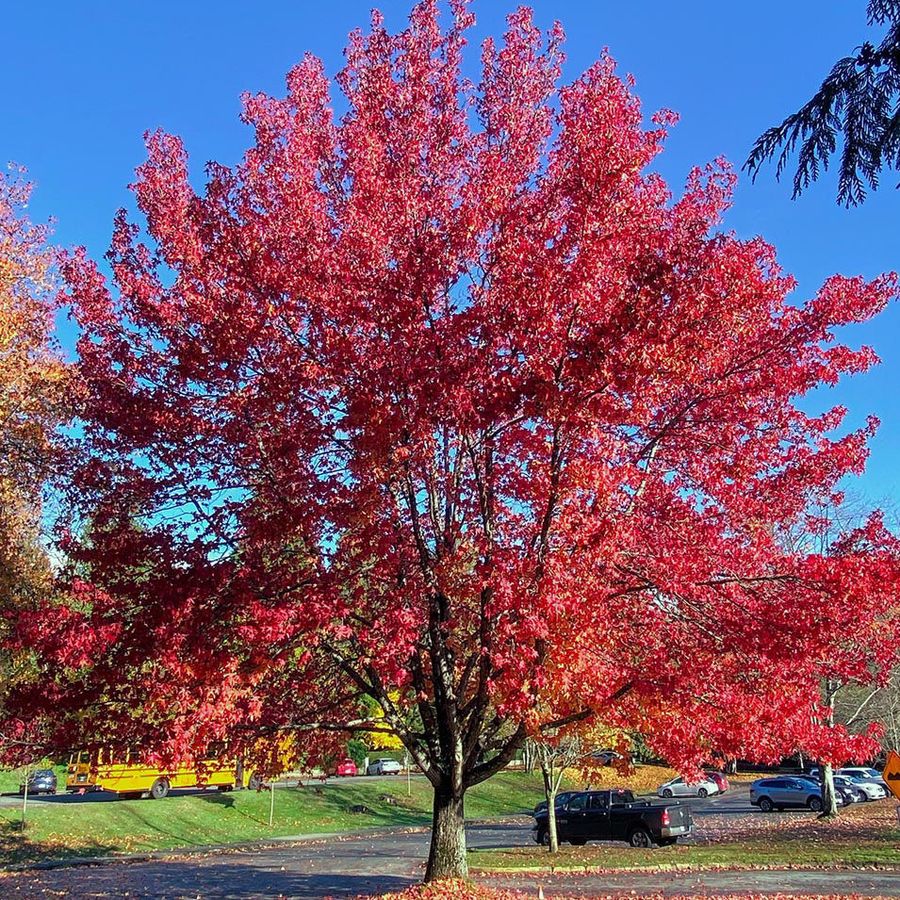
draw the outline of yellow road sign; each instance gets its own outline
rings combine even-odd
[[[885,767],[883,773],[883,777],[889,789],[896,798],[900,801],[900,754],[894,751],[890,751],[888,755]]]

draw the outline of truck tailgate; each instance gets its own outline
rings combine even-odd
[[[687,826],[689,827],[693,825],[693,821],[690,806],[679,804],[668,806],[669,820],[669,827]]]

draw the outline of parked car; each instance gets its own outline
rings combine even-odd
[[[878,785],[884,789],[884,794],[887,795],[886,783],[883,778],[882,773],[876,769],[869,767],[842,767],[835,770],[834,774],[849,777],[855,779],[859,782],[869,783]],[[808,774],[818,779],[819,775],[819,768],[814,768]]]
[[[705,797],[718,793],[719,788],[716,782],[706,778],[694,783],[687,783],[683,777],[677,777],[661,785],[658,789],[658,795],[665,798],[670,798],[676,796],[690,796]]]
[[[706,770],[704,774],[710,780],[716,784],[720,793],[728,791],[730,786],[727,778],[725,774],[714,770]]]
[[[881,772],[876,769],[869,767],[842,767],[835,773],[840,775],[857,778],[864,782],[878,785],[884,789],[885,797],[888,792],[886,783]]]
[[[555,803],[556,808],[563,807],[567,804],[569,798],[575,795],[578,791],[563,791],[558,793],[557,792]],[[536,816],[539,812],[547,810],[548,804],[546,800],[542,800],[536,805],[533,811],[533,815]]]
[[[868,780],[862,777],[854,775],[842,775],[837,777],[846,778],[858,789],[864,793],[865,799],[870,801],[883,799],[888,796],[889,792],[883,779],[874,780]]]
[[[624,759],[623,754],[611,749],[604,749],[602,750],[596,750],[591,753],[591,757],[594,762],[602,766],[610,765],[617,760]]]
[[[39,769],[30,774],[27,781],[27,789],[29,794],[55,794],[57,791],[57,778],[55,772],[50,769]],[[19,784],[19,795],[25,795],[25,782]]]
[[[556,808],[558,840],[581,846],[592,840],[626,840],[631,846],[647,848],[655,844],[664,846],[674,844],[679,837],[689,834],[694,827],[690,809],[680,804],[655,803],[648,801],[636,801],[632,791],[617,790],[574,792],[565,806]],[[546,808],[535,815],[534,838],[538,844],[549,844],[548,812]]]
[[[367,768],[367,775],[398,775],[402,773],[402,768],[396,760],[389,758],[380,758],[370,763]]]
[[[852,766],[848,767],[843,767],[838,770],[840,774],[846,774],[878,780],[882,779],[882,772],[872,767],[859,767]]]
[[[868,798],[866,792],[848,776],[835,775],[833,780],[836,790],[841,791],[845,798],[845,803],[865,802]],[[871,785],[872,789],[878,786]]]
[[[338,762],[335,768],[334,775],[341,777],[357,776],[358,770],[357,766],[353,760],[349,758],[345,758]]]
[[[887,796],[887,790],[875,782],[868,782],[855,776],[847,776],[835,774],[834,779],[836,788],[841,784],[845,789],[849,783],[859,796],[854,796],[854,802],[861,800],[878,800]],[[820,779],[817,770],[812,770],[815,774],[793,776],[808,781],[816,786],[820,786]]]
[[[758,779],[750,785],[750,802],[766,813],[774,809],[781,810],[788,808],[806,808],[816,812],[822,811],[823,805],[820,786],[810,778],[785,776],[781,777]],[[839,806],[844,804],[843,796],[836,791],[836,801]]]

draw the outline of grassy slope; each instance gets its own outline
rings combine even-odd
[[[161,800],[119,800],[73,803],[39,803],[29,808],[29,825],[24,835],[19,831],[20,808],[0,808],[0,861],[7,863],[46,858],[187,847],[372,827],[429,825],[432,788],[421,778],[412,781],[412,796],[407,797],[405,779],[337,784],[318,787],[276,789],[274,828],[268,828],[270,792],[241,792],[175,796]],[[471,819],[528,812],[542,795],[539,778],[518,773],[503,773],[467,792],[466,813]],[[370,813],[352,813],[349,808],[358,803],[369,807]],[[395,806],[379,798],[386,795],[397,799]]]

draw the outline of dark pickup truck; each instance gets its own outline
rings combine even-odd
[[[650,847],[653,843],[663,846],[674,844],[679,837],[689,834],[694,827],[690,808],[677,803],[637,801],[632,792],[627,790],[577,792],[571,795],[565,804],[556,804],[557,833],[559,841],[567,841],[575,845],[583,845],[590,840],[623,840],[635,847]],[[549,844],[548,815],[546,808],[535,813],[535,841],[540,844]]]

